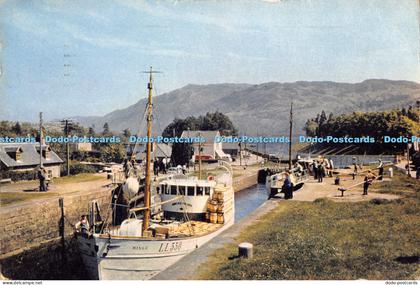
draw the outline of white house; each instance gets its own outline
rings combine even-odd
[[[40,161],[40,157],[49,177],[60,177],[60,167],[63,162],[57,154],[47,145],[43,145],[41,149],[43,153],[40,153],[40,148],[38,143],[0,143],[0,171],[35,171],[39,165]]]
[[[196,162],[199,158],[199,152],[200,154],[199,148],[201,145],[201,158],[203,161],[220,159],[224,160],[231,161],[231,156],[223,152],[223,147],[222,142],[216,141],[216,137],[220,137],[221,136],[219,131],[183,131],[181,138],[202,138],[204,142],[200,143],[196,142],[192,144],[194,148],[194,158]]]

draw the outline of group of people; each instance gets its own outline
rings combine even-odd
[[[327,176],[332,177],[333,173],[334,165],[332,159],[323,158],[319,160],[313,160],[312,165],[312,173],[314,177],[314,179],[321,183],[322,181],[323,183],[323,178]]]

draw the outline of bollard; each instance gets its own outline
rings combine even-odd
[[[389,177],[392,178],[393,176],[393,169],[391,166],[388,170],[389,173]]]
[[[250,243],[245,242],[238,245],[239,257],[242,257],[251,259],[253,256],[253,245]]]

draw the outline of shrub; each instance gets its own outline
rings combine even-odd
[[[70,173],[71,175],[75,175],[81,173],[96,173],[97,171],[95,167],[90,165],[78,164],[74,164],[76,165],[70,165]],[[61,174],[64,175],[66,174],[65,168]]]
[[[28,171],[2,171],[1,178],[2,179],[6,179],[10,178],[12,181],[31,180],[37,179],[37,174],[36,170],[30,170]]]

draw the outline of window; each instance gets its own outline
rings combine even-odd
[[[180,196],[181,195],[185,195],[185,193],[186,187],[184,186],[179,186],[178,188]]]
[[[175,185],[171,185],[170,189],[171,191],[171,193],[169,194],[173,195],[177,195],[177,186]]]
[[[191,186],[188,186],[187,191],[187,195],[190,196],[194,196],[195,192],[194,194],[195,190],[195,187]]]
[[[203,187],[198,186],[197,189],[197,196],[202,196],[203,194]]]
[[[22,152],[18,151],[16,153],[16,159],[14,160],[19,161],[21,160],[21,153]]]
[[[160,191],[160,187],[158,186],[157,185],[156,190],[157,194],[161,194]]]
[[[205,190],[205,195],[210,196],[210,187],[206,187],[204,188]]]

